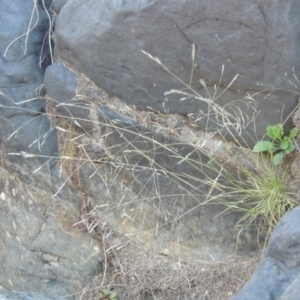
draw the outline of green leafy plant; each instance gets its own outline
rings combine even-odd
[[[100,297],[102,297],[99,299],[104,300],[117,300],[117,292],[108,290],[109,289],[104,289],[100,291],[101,295]]]
[[[249,165],[245,167],[241,165],[239,171],[239,176],[237,179],[224,169],[223,174],[225,178],[225,184],[229,185],[228,192],[229,198],[220,197],[220,201],[226,208],[222,213],[233,211],[241,212],[242,216],[237,223],[236,226],[241,232],[248,228],[255,226],[258,231],[258,238],[261,236],[264,240],[263,249],[265,249],[266,244],[273,230],[278,222],[286,212],[292,209],[298,205],[290,191],[291,180],[289,176],[289,167],[278,168],[268,159],[261,157],[255,157],[256,154],[248,152]],[[238,248],[239,239],[238,237],[236,247]],[[220,190],[225,189],[220,186]],[[246,155],[247,150],[244,150]],[[253,167],[249,168],[250,164]]]
[[[283,161],[284,155],[289,154],[296,149],[293,140],[298,134],[298,129],[296,128],[291,129],[288,136],[284,136],[284,130],[282,124],[278,124],[276,125],[268,125],[266,128],[266,135],[273,140],[271,141],[258,141],[253,148],[253,152],[257,153],[262,152],[268,152],[272,157],[274,165],[279,165]]]

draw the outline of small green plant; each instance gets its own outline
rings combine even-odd
[[[117,300],[117,292],[108,290],[109,289],[104,289],[99,292],[101,293],[100,300]]]
[[[271,141],[258,141],[253,148],[253,152],[257,153],[262,152],[268,152],[271,156],[273,160],[274,165],[279,165],[283,161],[284,155],[289,154],[294,151],[295,147],[293,140],[298,134],[298,129],[296,128],[291,129],[288,136],[284,136],[284,130],[282,124],[278,124],[276,125],[268,125],[266,128],[266,135],[273,140]]]
[[[283,216],[287,212],[299,204],[294,200],[293,196],[290,192],[290,186],[289,167],[278,168],[266,158],[257,158],[253,152],[251,156],[250,150],[248,154],[249,162],[253,167],[250,169],[241,165],[239,171],[239,178],[231,177],[231,174],[224,170],[225,181],[228,186],[228,199],[220,197],[220,201],[226,208],[222,213],[230,211],[236,211],[244,213],[235,226],[242,232],[250,226],[255,226],[258,231],[258,236],[265,237],[264,249],[269,238],[273,230],[278,222]],[[238,248],[238,240],[236,245]]]

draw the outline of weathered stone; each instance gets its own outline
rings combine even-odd
[[[47,91],[49,98],[53,101],[52,105],[55,110],[61,115],[72,125],[75,119],[86,132],[90,132],[92,129],[92,125],[90,121],[86,122],[85,120],[89,120],[90,102],[85,99],[79,94],[77,99],[75,98],[78,78],[77,74],[61,62],[57,61],[52,65],[48,67],[45,73],[45,87]]]
[[[45,114],[45,100],[40,96],[38,91],[43,82],[43,69],[38,67],[41,51],[40,47],[49,24],[46,14],[38,4],[36,9],[34,9],[34,2],[28,1],[19,1],[9,5],[6,1],[1,1],[0,5],[7,8],[1,10],[0,49],[2,55],[0,59],[0,99],[1,103],[0,110],[0,132],[1,148],[5,143],[5,154],[12,152],[27,151],[37,155],[41,154],[40,150],[41,144],[44,144],[43,153],[44,157],[50,156],[57,151],[56,144],[56,137],[50,129],[50,123]],[[36,26],[30,32],[29,36],[23,35],[30,22],[30,18],[33,11],[32,27],[36,22]],[[26,166],[32,171],[46,161],[41,157],[37,165]],[[16,163],[16,159],[5,155],[5,161]],[[18,16],[18,22],[14,22],[15,16]],[[10,43],[19,37],[14,43]],[[5,142],[8,138],[9,142]],[[47,132],[47,139],[45,135]]]
[[[43,176],[40,175],[38,186],[34,187],[24,185],[16,178],[1,169],[0,174],[0,192],[1,190],[0,217],[0,263],[1,267],[0,278],[1,285],[7,289],[23,291],[29,290],[42,292],[54,296],[62,296],[76,293],[83,283],[90,280],[101,271],[101,263],[102,257],[101,246],[98,241],[85,233],[70,229],[76,221],[80,206],[74,201],[65,201],[59,197],[56,202],[51,196],[51,190],[41,191],[39,187],[43,188]],[[75,190],[69,197],[75,197]]]
[[[41,5],[37,4],[35,7],[33,2],[29,0],[17,1],[17,5],[11,5],[2,0],[0,2],[2,8],[0,21],[1,29],[0,40],[1,38],[0,52],[7,62],[17,62],[26,57],[33,55],[37,57],[40,55],[40,46],[46,32],[49,27],[49,23],[47,20],[47,16]],[[25,34],[28,28],[32,30],[29,35]],[[29,77],[35,71],[35,67],[28,74]],[[32,18],[32,22],[30,22],[31,16]],[[12,73],[11,75],[17,76]],[[15,21],[17,16],[17,22]]]
[[[250,300],[254,299],[269,300],[297,299],[300,293],[299,284],[297,287],[297,282],[299,282],[300,266],[300,207],[297,207],[285,215],[276,227],[271,237],[267,247],[265,255],[260,265],[255,273],[239,294],[231,300]],[[298,295],[293,298],[292,295]]]
[[[282,295],[279,300],[286,300],[297,299],[298,296],[299,298],[300,288],[299,290],[300,280],[300,275],[298,275],[296,279],[290,284],[286,290]]]
[[[66,106],[69,100],[71,100],[75,97],[78,77],[76,73],[69,68],[67,68],[61,61],[56,61],[55,63],[48,67],[45,73],[45,86],[49,97],[56,99],[59,103],[63,102]]]
[[[229,213],[219,218],[214,218],[225,209],[223,205],[205,205],[207,195],[214,196],[215,192],[211,185],[205,182],[219,177],[220,166],[212,162],[210,158],[194,146],[172,136],[160,132],[158,128],[143,124],[128,115],[122,115],[122,103],[112,106],[112,99],[103,96],[97,87],[90,82],[83,84],[84,76],[78,74],[76,87],[68,83],[74,74],[64,66],[65,71],[55,72],[56,68],[51,66],[45,77],[45,84],[52,104],[67,121],[70,117],[70,111],[75,121],[82,124],[79,96],[91,102],[90,111],[86,113],[86,123],[90,123],[91,129],[83,140],[81,132],[76,139],[84,154],[81,160],[87,162],[79,168],[80,181],[85,194],[98,219],[104,219],[110,224],[125,234],[130,234],[131,238],[146,245],[153,250],[186,260],[199,259],[212,260],[210,259],[222,260],[231,256],[235,251],[238,230],[235,225],[241,215],[235,212]],[[239,254],[248,254],[257,249],[256,231],[249,230],[240,235]],[[68,93],[70,89],[79,93],[72,98],[59,96]],[[65,80],[66,85],[61,84],[61,75]],[[68,106],[73,102],[73,107]],[[127,113],[131,110],[128,106]]]
[[[83,201],[57,163],[58,158],[58,149],[56,133],[46,115],[46,102],[41,88],[44,78],[44,65],[40,63],[41,46],[49,26],[49,20],[39,1],[21,0],[12,2],[0,1],[0,49],[1,53],[0,66],[0,219],[0,286],[6,290],[35,291],[54,296],[63,296],[72,294],[71,300],[86,281],[91,281],[102,269],[102,257],[101,245],[97,239],[71,227],[78,219]],[[24,300],[31,296],[24,293]],[[23,35],[29,26],[28,35]],[[16,294],[19,299],[23,299],[21,294]],[[13,39],[17,40],[9,46]],[[50,1],[43,2],[48,5]]]
[[[57,15],[58,15],[63,6],[66,4],[67,0],[53,0],[52,3],[53,1],[52,5],[54,10]]]
[[[180,159],[169,158],[172,154],[168,151],[158,151],[153,160],[153,165],[141,154],[125,155],[126,151],[135,153],[127,147],[122,149],[111,146],[117,151],[115,168],[105,164],[95,170],[95,165],[85,164],[80,170],[83,185],[98,220],[105,220],[115,228],[132,239],[159,253],[163,253],[187,261],[194,260],[225,260],[232,256],[235,251],[238,233],[238,229],[234,227],[241,215],[235,212],[229,213],[221,218],[213,218],[219,213],[224,212],[224,207],[220,205],[210,205],[204,202],[208,198],[204,195],[209,193],[210,187],[204,185],[197,189],[196,179],[186,180],[183,174],[188,174],[192,177],[198,175],[199,182],[204,176],[204,171],[206,177],[216,175],[213,171],[206,169],[194,171],[187,163],[182,163],[180,168],[174,170]],[[240,235],[238,255],[244,255],[257,250],[256,231],[248,231]],[[174,150],[180,149],[180,144],[176,143],[176,140],[166,139],[165,143]],[[141,143],[145,146],[151,144],[137,139],[136,143]],[[152,140],[157,141],[161,137],[157,136]],[[152,142],[152,149],[147,148],[151,152],[155,146]],[[121,129],[119,133],[126,135]],[[155,167],[157,163],[161,169]],[[188,173],[182,173],[185,169]],[[190,150],[187,146],[186,151]]]
[[[57,55],[83,73],[103,89],[142,110],[150,108],[159,111],[185,115],[196,114],[198,118],[198,124],[216,130],[226,122],[234,122],[232,118],[225,120],[217,119],[216,105],[222,105],[228,112],[233,113],[230,103],[244,109],[250,118],[253,112],[249,105],[252,101],[247,93],[251,94],[259,112],[255,124],[251,123],[243,132],[242,136],[251,147],[254,138],[264,135],[266,125],[280,122],[281,118],[285,119],[296,106],[297,95],[286,90],[298,91],[288,80],[292,77],[292,68],[299,76],[300,64],[298,52],[299,46],[300,4],[296,1],[239,1],[231,0],[224,3],[216,0],[190,1],[174,1],[166,3],[161,1],[91,1],[85,2],[74,0],[65,5],[58,17],[55,35],[56,51]],[[203,101],[192,98],[180,101],[181,96],[172,95],[164,96],[164,92],[174,88],[179,89],[185,88],[144,54],[141,49],[158,58],[175,74],[188,83],[190,79],[191,65],[191,44],[196,44],[195,67],[193,86],[204,98],[208,96],[204,88],[199,83],[199,77],[204,79],[211,94],[214,94],[214,88],[222,76],[218,92],[221,96],[208,106]],[[226,93],[225,88],[238,73],[240,75]],[[221,76],[222,64],[226,72]],[[244,104],[237,101],[244,98]]]

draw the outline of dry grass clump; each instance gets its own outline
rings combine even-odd
[[[119,300],[126,300],[135,299],[139,300],[192,299],[206,299],[212,300],[229,299],[236,294],[252,275],[260,259],[260,255],[255,257],[242,260],[239,259],[218,263],[209,264],[195,261],[190,263],[183,262],[172,258],[166,255],[155,253],[143,246],[130,241],[121,234],[107,224],[102,224],[100,227],[106,253],[106,267],[105,278],[101,274],[92,282],[79,291],[75,299],[82,300],[92,300],[99,299],[99,291],[105,288],[117,292],[117,296]]]
[[[196,144],[197,149],[210,156],[215,160],[219,170],[218,180],[211,182],[214,189],[219,191],[218,195],[212,201],[218,201],[223,204],[226,208],[222,214],[235,210],[243,213],[243,214],[236,226],[244,230],[250,226],[255,226],[258,230],[258,236],[265,236],[265,244],[277,223],[287,211],[300,204],[292,198],[293,196],[290,191],[291,187],[289,172],[289,166],[278,167],[273,165],[269,160],[269,157],[255,155],[252,151],[242,145],[243,140],[242,136],[242,131],[246,129],[251,122],[255,121],[256,111],[255,101],[247,103],[247,108],[251,107],[253,113],[251,117],[247,116],[243,110],[239,108],[236,101],[229,102],[226,106],[222,107],[217,104],[217,100],[231,87],[237,77],[237,75],[222,92],[218,94],[222,76],[218,84],[214,86],[214,93],[211,94],[204,81],[200,78],[200,83],[206,92],[207,97],[205,97],[192,87],[191,84],[194,71],[192,66],[192,71],[189,84],[185,82],[172,72],[161,62],[159,58],[152,56],[148,53],[141,51],[154,61],[170,75],[183,85],[184,90],[171,90],[164,95],[174,94],[178,94],[182,96],[181,101],[192,98],[208,104],[209,109],[206,116],[209,120],[211,117],[218,121],[218,124],[221,130],[217,131],[217,135],[225,140],[222,135],[222,127],[225,127],[230,136],[234,139],[236,146],[228,144],[225,150],[220,140],[221,147],[217,147],[210,142],[208,147],[205,147],[206,141],[199,140]],[[192,65],[194,67],[195,50],[195,46],[192,44]],[[225,168],[228,167],[235,170],[237,177]],[[191,164],[197,166],[200,162],[190,161]],[[221,151],[213,152],[214,148],[221,148]],[[294,75],[297,84],[299,84],[298,78]],[[224,155],[222,151],[227,152],[228,156]],[[253,97],[249,96],[246,98],[253,100]]]
[[[238,179],[227,173],[225,176],[230,184],[228,190],[229,198],[225,201],[220,198],[220,202],[227,208],[221,214],[235,210],[243,213],[243,215],[237,223],[236,226],[240,228],[241,232],[250,226],[255,226],[258,230],[258,237],[263,236],[265,240],[263,249],[264,248],[274,228],[286,212],[299,205],[291,191],[292,182],[289,172],[290,167],[285,165],[280,167],[273,164],[271,160],[257,156],[250,151],[245,149],[244,152],[249,152],[247,156],[249,160],[247,166],[240,165],[238,171],[239,176]],[[239,241],[237,238],[237,248]]]

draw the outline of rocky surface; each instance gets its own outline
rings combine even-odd
[[[300,207],[297,207],[285,215],[276,227],[271,237],[267,247],[265,255],[255,273],[239,294],[231,300],[250,300],[254,299],[267,300],[277,300],[298,299],[300,290],[299,288],[300,264]]]
[[[220,165],[215,165],[206,154],[197,152],[193,145],[212,143],[195,126],[207,126],[212,130],[221,127],[228,119],[216,125],[217,118],[216,111],[206,111],[221,108],[212,103],[208,108],[201,99],[189,98],[181,102],[173,95],[163,95],[166,90],[183,87],[140,50],[159,57],[177,76],[188,82],[191,69],[191,43],[196,45],[193,85],[200,94],[211,93],[220,79],[221,65],[226,67],[218,92],[223,95],[215,101],[230,110],[229,100],[246,99],[248,103],[247,114],[252,115],[251,105],[256,103],[259,114],[255,122],[257,135],[261,136],[267,125],[289,114],[296,104],[296,96],[274,88],[293,89],[288,82],[292,68],[299,73],[298,44],[300,5],[295,1],[227,1],[226,6],[218,1],[173,1],[167,5],[160,1],[53,1],[53,11],[59,14],[55,27],[56,61],[44,72],[47,66],[52,63],[47,44],[50,22],[45,7],[50,8],[50,1],[19,1],[10,4],[1,0],[0,27],[0,246],[0,288],[6,290],[33,291],[56,297],[70,295],[71,300],[90,282],[105,282],[106,268],[110,266],[97,225],[106,221],[125,235],[155,251],[185,260],[223,260],[234,254],[238,232],[234,226],[240,216],[233,212],[216,217],[225,207],[218,205],[205,205],[208,197],[218,196],[214,183],[220,179]],[[272,236],[265,257],[256,273],[236,299],[291,299],[298,294],[299,268],[298,222],[300,210],[295,209],[284,217]],[[258,248],[255,231],[246,231],[240,237],[239,254],[248,255]],[[46,296],[28,293],[18,294],[1,291],[0,298],[15,297],[46,299]],[[227,151],[219,140],[214,140],[214,150]],[[241,74],[227,91],[226,87],[237,73]],[[207,84],[207,90],[199,85],[198,78],[203,78]],[[115,267],[117,273],[109,274],[114,279],[124,269]],[[249,137],[244,130],[242,136],[251,145]],[[261,84],[272,91],[261,92]],[[196,113],[197,121],[187,115]],[[251,135],[254,130],[250,125],[247,129]]]
[[[67,0],[53,0],[52,3],[52,7],[56,14],[59,14],[60,11],[65,4],[66,4]]]
[[[79,152],[75,151],[72,155],[80,161],[80,168],[77,163],[74,169],[79,168],[80,186],[98,219],[104,219],[124,234],[156,251],[186,260],[200,259],[209,260],[223,260],[231,257],[234,252],[238,230],[234,225],[242,215],[235,212],[228,213],[221,218],[214,218],[225,209],[222,205],[205,205],[207,194],[216,194],[211,185],[204,182],[219,177],[220,165],[209,164],[210,158],[191,144],[186,144],[177,137],[165,134],[153,124],[142,123],[138,117],[140,113],[117,99],[112,99],[82,75],[77,74],[57,60],[45,73],[45,85],[49,99],[49,106],[62,118],[59,122],[52,118],[54,124],[59,127],[68,122],[67,133],[60,133],[61,149],[66,149],[66,141],[71,131],[74,149],[80,148]],[[240,235],[239,254],[248,254],[257,249],[256,230],[250,230]],[[184,157],[190,158],[186,163]]]
[[[252,105],[256,106],[258,114],[255,124],[239,124],[244,128],[242,136],[251,147],[256,136],[261,137],[265,132],[266,126],[285,119],[295,107],[298,96],[293,93],[298,90],[287,79],[293,79],[293,67],[297,76],[300,66],[298,57],[299,41],[299,18],[300,4],[295,1],[238,1],[232,0],[225,2],[206,0],[173,1],[167,4],[161,1],[105,1],[89,0],[88,3],[79,0],[67,2],[57,19],[55,35],[56,53],[59,57],[72,65],[80,72],[85,74],[100,87],[109,93],[142,110],[153,109],[158,111],[185,115],[194,114],[198,125],[213,130],[222,128],[225,122],[236,136],[234,126],[228,125],[235,123],[232,115],[222,121],[219,104],[230,114],[239,106],[250,119],[254,111]],[[196,45],[193,87],[203,96],[200,100],[189,96],[185,101],[180,101],[181,95],[163,95],[167,90],[186,88],[140,51],[143,50],[160,59],[170,70],[184,81],[189,83],[192,64],[191,57],[191,43]],[[208,107],[205,98],[209,98],[207,91],[213,96],[215,84],[218,86],[217,96]],[[224,91],[236,74],[240,74],[228,91]],[[207,83],[207,90],[198,82],[201,77]],[[221,76],[222,65],[226,67]]]
[[[1,239],[0,246],[1,250],[0,255],[1,270],[0,281],[3,288],[24,291],[29,290],[42,292],[51,295],[61,296],[74,293],[81,287],[82,281],[86,281],[98,274],[101,270],[101,243],[83,232],[73,230],[69,227],[77,220],[80,199],[76,199],[74,191],[69,191],[62,196],[67,200],[61,198],[53,199],[53,194],[46,183],[42,183],[43,176],[39,175],[39,182],[33,189],[27,184],[22,182],[22,177],[16,172],[9,173],[1,168],[1,184],[0,205],[1,227],[0,235]],[[53,173],[53,189],[56,177]],[[73,201],[69,198],[73,192]]]
[[[76,293],[82,286],[83,282],[92,280],[102,269],[101,261],[103,256],[101,243],[93,237],[71,227],[77,221],[82,204],[81,198],[70,184],[66,184],[65,188],[57,198],[52,197],[67,178],[61,173],[55,162],[58,150],[56,134],[45,114],[46,108],[45,98],[39,87],[43,84],[45,65],[39,65],[42,43],[49,27],[48,17],[39,4],[34,11],[33,1],[1,2],[0,20],[1,24],[0,35],[1,58],[0,97],[0,235],[0,286],[6,290],[36,291],[55,296],[62,296]],[[30,35],[23,35],[29,25],[32,12],[33,12]],[[29,153],[29,157],[20,156],[21,151]]]

